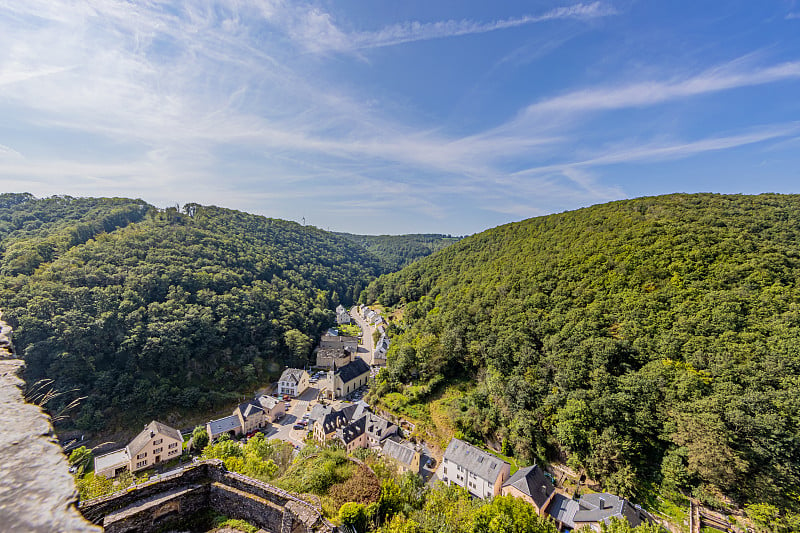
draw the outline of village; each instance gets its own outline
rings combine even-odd
[[[512,471],[512,465],[496,455],[457,438],[452,438],[443,453],[437,454],[422,441],[404,438],[411,424],[389,413],[375,413],[363,399],[371,379],[386,363],[386,352],[391,342],[387,335],[387,324],[380,312],[361,305],[348,311],[340,305],[336,311],[338,328],[353,332],[358,327],[360,335],[340,335],[338,329],[332,328],[320,338],[315,364],[309,368],[285,368],[270,394],[261,394],[236,406],[230,415],[206,422],[205,431],[210,444],[221,440],[247,440],[259,433],[267,439],[277,439],[290,443],[297,454],[308,443],[340,446],[349,454],[358,449],[371,449],[395,464],[399,473],[411,472],[430,485],[437,482],[464,487],[474,498],[487,499],[500,495],[521,498],[533,506],[539,516],[550,516],[562,532],[587,526],[596,531],[614,518],[627,520],[633,527],[654,521],[653,517],[639,506],[614,494],[590,491],[579,495],[558,487],[556,476],[535,464]],[[175,463],[187,447],[192,448],[192,438],[185,439],[181,432],[158,421],[152,421],[126,446],[94,458],[95,475],[113,479],[127,471],[133,473],[164,471],[163,465]]]

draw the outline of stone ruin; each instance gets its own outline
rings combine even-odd
[[[270,485],[227,470],[220,460],[206,460],[179,469],[175,474],[129,488],[120,492],[80,503],[79,509],[85,517],[109,533],[126,533],[142,531],[166,531],[199,514],[211,510],[232,518],[242,519],[268,532],[279,533],[333,533],[338,529],[324,519],[317,508],[289,493]]]

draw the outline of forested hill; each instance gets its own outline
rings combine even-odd
[[[473,440],[506,440],[510,452],[527,461],[561,453],[612,491],[625,495],[634,494],[650,481],[712,499],[723,493],[744,502],[766,502],[798,510],[800,479],[800,277],[800,196],[677,195],[616,202],[501,226],[467,238],[396,273],[380,277],[367,288],[366,297],[388,306],[404,306],[404,326],[390,349],[388,370],[379,377],[378,394],[402,391],[421,406],[442,388],[440,382],[469,378],[475,384],[448,407],[457,429]]]
[[[14,327],[16,349],[27,362],[26,380],[29,384],[43,378],[52,379],[64,402],[76,396],[86,396],[71,421],[82,429],[101,430],[167,417],[176,410],[198,414],[232,401],[276,377],[286,364],[303,364],[317,335],[335,321],[332,309],[339,303],[348,304],[381,269],[378,260],[361,247],[331,233],[293,223],[220,208],[190,204],[161,211],[137,200],[54,198],[36,199],[29,195],[1,195],[0,222],[3,228],[0,303],[5,319]]]
[[[361,235],[345,233],[336,233],[362,246],[381,260],[385,272],[393,272],[398,270],[418,259],[425,257],[461,239],[450,235],[436,234],[377,235]]]

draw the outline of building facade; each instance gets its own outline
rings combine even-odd
[[[115,477],[126,469],[132,473],[149,468],[181,456],[183,439],[179,431],[157,421],[151,421],[125,448],[99,456],[95,458],[95,474],[110,478]]]
[[[310,385],[309,381],[310,377],[308,373],[302,369],[286,368],[279,379],[277,392],[279,395],[300,396]]]
[[[437,473],[439,478],[447,484],[454,484],[466,488],[470,493],[479,498],[490,498],[501,493],[502,486],[510,475],[510,464],[466,442],[454,438],[449,443]]]

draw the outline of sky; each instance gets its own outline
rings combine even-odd
[[[0,0],[0,192],[29,192],[35,195],[114,196],[141,198],[159,207],[198,203],[227,207],[333,230],[367,234],[428,233],[471,234],[503,223],[625,198],[680,192],[800,193],[800,1],[573,1],[261,0],[118,1]]]

